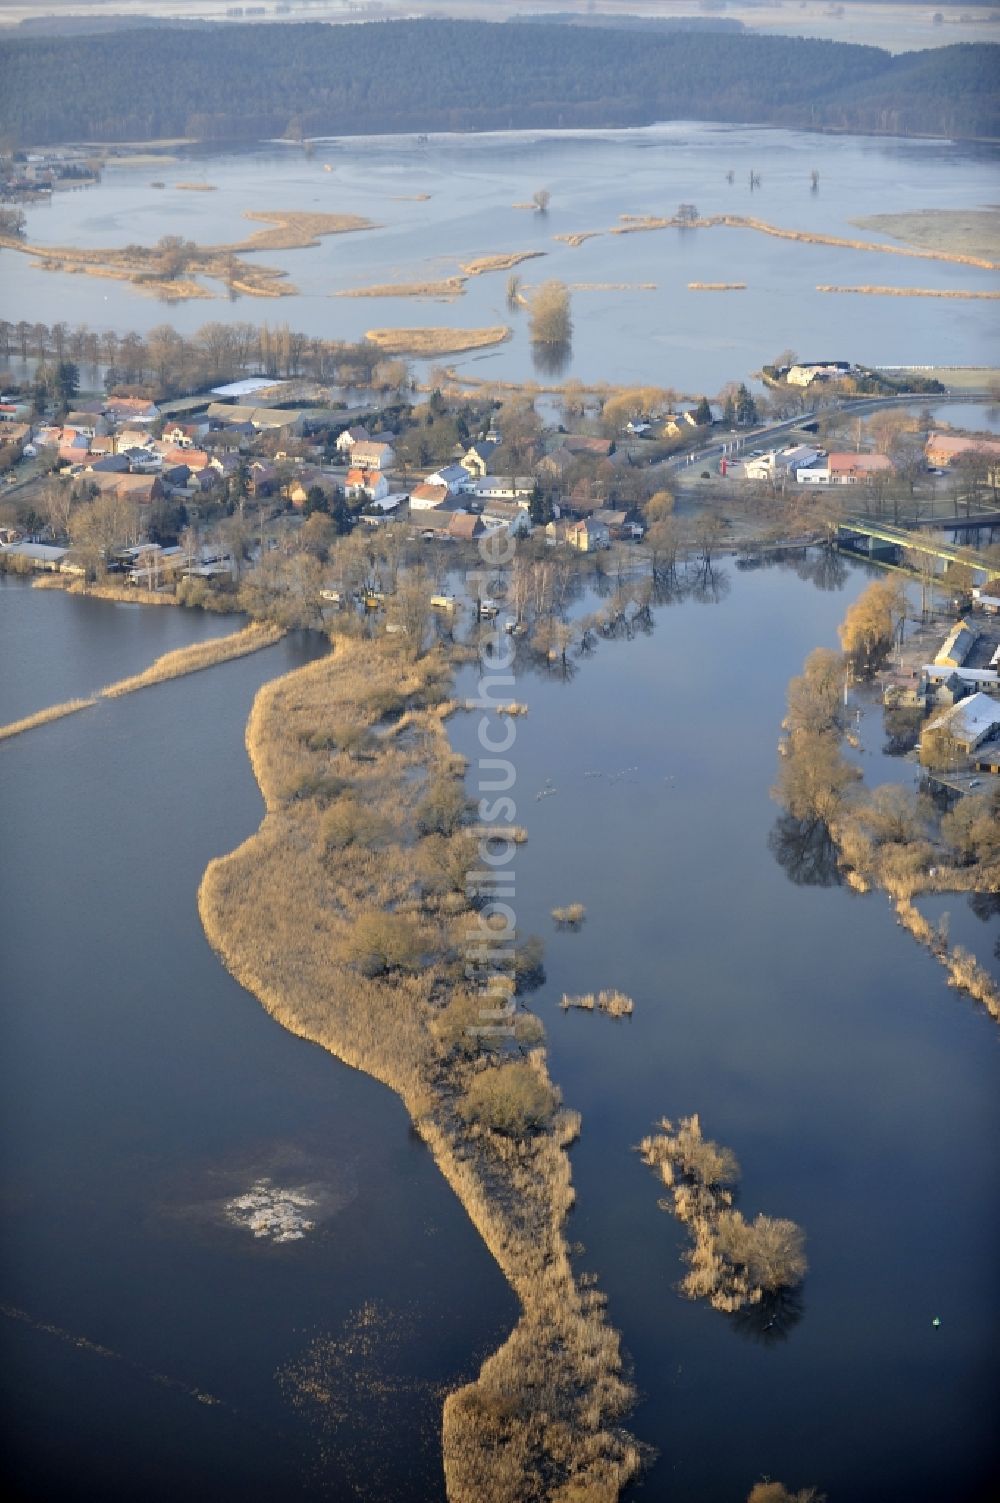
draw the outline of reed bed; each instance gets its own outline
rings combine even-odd
[[[817,292],[828,293],[855,294],[885,296],[980,300],[993,300],[1000,299],[1000,291],[995,291],[915,288],[874,285],[846,286],[820,284],[816,288]]]
[[[376,284],[338,291],[332,295],[341,298],[377,298],[400,297],[423,298],[452,298],[463,295],[466,278],[456,275],[438,281]]]
[[[0,742],[71,714],[92,706],[97,702],[95,698],[78,698],[48,707],[16,721],[0,726]]]
[[[924,248],[869,241],[784,228],[754,217],[729,214],[708,216],[684,221],[674,216],[621,214],[617,224],[605,232],[597,231],[554,237],[572,245],[578,245],[594,234],[608,233],[618,235],[675,228],[690,229],[704,229],[722,226],[749,230],[787,240],[872,252],[972,266],[988,270],[1000,270],[1000,263],[991,258],[938,248]]]
[[[273,645],[284,635],[283,628],[263,623],[253,623],[238,632],[175,650],[163,655],[140,673],[118,681],[101,690],[102,698],[116,698],[156,684],[210,667]]]
[[[71,594],[121,603],[159,607],[175,607],[180,604],[173,593],[144,590],[132,587],[107,583],[87,583],[82,579],[69,576],[43,575],[33,582],[33,587],[40,589],[62,589]]]
[[[709,291],[719,291],[746,290],[747,286],[746,282],[702,282],[694,281],[688,283],[688,290]]]
[[[179,182],[174,185],[175,189],[184,191],[195,192],[212,192],[217,191],[216,185],[194,182]]]
[[[512,717],[523,717],[529,713],[529,706],[521,702],[512,701],[507,703],[501,703],[494,706],[495,713]],[[479,702],[472,700],[466,700],[463,707],[467,711],[471,712],[480,709]]]
[[[705,1298],[716,1309],[730,1314],[748,1305],[759,1305],[765,1296],[800,1285],[807,1270],[804,1235],[794,1222],[760,1215],[750,1224],[733,1208],[734,1190],[739,1178],[739,1164],[731,1150],[703,1137],[699,1116],[682,1118],[675,1129],[670,1119],[662,1118],[656,1133],[643,1139],[637,1150],[669,1194],[659,1203],[687,1228],[692,1243],[683,1257],[689,1269],[678,1288],[689,1299]]]
[[[590,231],[568,232],[553,235],[554,240],[566,244],[572,248],[580,248],[587,240],[600,237],[607,232],[600,230],[592,230]]]
[[[364,338],[374,344],[386,355],[408,355],[420,358],[426,358],[484,348],[504,342],[512,332],[506,325],[485,328],[457,329],[442,327],[395,328],[377,328],[366,331]]]
[[[518,1503],[545,1497],[612,1503],[640,1465],[639,1449],[618,1423],[634,1394],[623,1377],[618,1336],[605,1319],[600,1296],[578,1285],[570,1261],[564,1223],[574,1200],[567,1149],[579,1130],[579,1116],[558,1105],[545,1126],[515,1138],[466,1120],[459,1108],[469,1083],[494,1066],[461,1026],[445,1028],[453,1012],[474,1017],[479,1003],[467,989],[465,945],[483,929],[463,893],[481,830],[458,827],[450,834],[426,833],[426,790],[455,782],[455,761],[445,732],[451,666],[438,647],[416,662],[396,639],[367,643],[344,639],[331,656],[264,686],[253,705],[246,743],[267,811],[260,829],[233,853],[209,864],[198,893],[205,931],[226,965],[278,1021],[399,1093],[432,1154],[521,1301],[522,1315],[505,1344],[484,1362],[477,1378],[446,1398],[443,1417],[443,1461],[451,1503]],[[345,799],[359,820],[379,823],[378,840],[343,842],[344,816],[337,813],[338,847],[331,851],[322,832]],[[389,699],[407,716],[407,736],[376,736]],[[541,1047],[526,1056],[548,1100],[557,1101]],[[388,948],[387,931],[396,951],[370,964],[372,945]],[[355,754],[358,730],[369,735],[363,757]],[[303,786],[338,790],[302,793]]]
[[[551,917],[558,927],[565,927],[578,928],[584,920],[586,915],[586,906],[579,902],[553,908],[551,912]]]
[[[560,1003],[562,1010],[578,1009],[588,1011],[601,1011],[612,1017],[618,1018],[632,1015],[634,1011],[634,1001],[625,994],[616,990],[610,989],[592,993],[573,995],[564,993]]]
[[[461,264],[461,271],[467,276],[472,277],[500,271],[508,271],[525,261],[546,255],[545,251],[535,250],[487,254]]]

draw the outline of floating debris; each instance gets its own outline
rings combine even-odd
[[[276,1187],[269,1178],[261,1178],[254,1182],[248,1191],[226,1202],[225,1215],[232,1224],[250,1230],[255,1238],[268,1239],[276,1243],[285,1243],[303,1239],[308,1232],[314,1230],[316,1221],[303,1213],[318,1206],[318,1200],[303,1189]]]

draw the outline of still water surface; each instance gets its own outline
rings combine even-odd
[[[990,364],[1000,326],[990,303],[821,294],[819,284],[982,290],[997,287],[995,274],[973,267],[783,241],[748,230],[727,228],[601,236],[573,249],[553,236],[612,228],[622,215],[672,215],[681,202],[694,203],[702,214],[734,213],[805,231],[874,240],[886,238],[852,224],[864,214],[978,207],[997,202],[998,154],[992,145],[823,135],[745,126],[678,122],[633,130],[438,135],[422,146],[408,136],[358,137],[318,143],[311,161],[297,148],[265,144],[247,151],[199,150],[170,164],[109,167],[97,188],[56,194],[48,204],[28,208],[27,237],[44,244],[90,248],[152,243],[177,232],[202,244],[236,241],[258,227],[241,217],[249,209],[349,212],[374,220],[376,230],[327,238],[312,249],[264,253],[262,260],[285,269],[298,292],[278,302],[249,298],[162,304],[123,283],[37,270],[24,255],[2,251],[4,317],[146,331],[165,320],[187,334],[210,320],[284,321],[313,335],[357,340],[371,327],[512,325],[513,337],[503,347],[457,358],[459,368],[491,380],[537,377],[525,313],[509,313],[503,273],[473,279],[457,301],[334,298],[333,293],[368,284],[432,279],[454,274],[465,259],[500,251],[542,251],[545,257],[522,265],[526,287],[550,276],[594,288],[574,294],[575,336],[563,374],[591,381],[652,384],[711,393],[790,347],[806,358],[843,358],[878,364]],[[552,193],[547,215],[514,208],[543,185]],[[745,292],[690,292],[688,282],[747,282]],[[217,191],[192,194],[173,185],[201,180]],[[818,192],[809,189],[812,170],[820,172]],[[762,185],[750,191],[751,169]]]
[[[525,671],[515,693],[531,706],[515,740],[518,816],[531,830],[516,867],[518,923],[546,936],[548,982],[535,1001],[549,1031],[552,1075],[584,1120],[572,1167],[579,1197],[568,1234],[585,1245],[579,1267],[597,1271],[633,1361],[642,1400],[630,1423],[661,1454],[640,1496],[733,1503],[764,1473],[856,1503],[984,1501],[995,1473],[997,1138],[996,1025],[945,985],[939,965],[895,925],[886,901],[808,882],[801,854],[787,839],[775,860],[770,786],[787,681],[814,645],[828,644],[863,571],[824,575],[825,589],[785,568],[741,573],[727,564],[713,594],[659,608],[651,635],[601,645],[569,681]],[[10,1231],[2,1284],[6,1316],[7,1473],[30,1498],[220,1497],[440,1499],[438,1427],[442,1386],[469,1372],[515,1316],[510,1294],[389,1093],[279,1029],[218,965],[201,932],[194,895],[207,859],[246,838],[262,813],[241,737],[255,688],[310,655],[292,642],[56,723],[1,747],[6,1045],[4,1199]],[[693,1112],[741,1158],[741,1208],[795,1218],[807,1231],[811,1266],[801,1304],[765,1333],[679,1299],[681,1232],[657,1206],[657,1185],[631,1149],[657,1118]],[[8,609],[49,607],[20,638],[47,701],[104,680],[103,626],[93,631],[93,661],[48,682],[71,636],[116,607],[34,592],[13,581],[0,597]],[[278,1246],[225,1223],[219,1206],[260,1179],[316,1187],[318,1228],[302,1241]],[[558,1009],[560,994],[618,986],[637,1001],[630,1023]],[[576,900],[589,910],[579,934],[552,932],[549,908]],[[476,755],[474,718],[452,721],[456,749]],[[196,638],[217,624],[177,612],[172,629]]]
[[[861,1503],[986,1500],[999,1471],[990,1394],[996,1390],[998,1303],[993,1254],[1000,1218],[995,1171],[997,1025],[946,986],[939,965],[895,924],[885,899],[809,883],[810,866],[792,840],[772,851],[778,811],[769,798],[787,681],[815,645],[836,646],[836,624],[867,578],[858,568],[824,591],[784,569],[741,574],[727,565],[716,604],[688,601],[659,611],[653,635],[602,645],[571,682],[524,672],[513,696],[530,704],[514,745],[518,817],[531,831],[515,862],[519,927],[545,935],[548,980],[536,1003],[549,1032],[552,1074],[584,1121],[572,1162],[579,1200],[569,1234],[586,1245],[579,1267],[596,1271],[634,1362],[642,1399],[633,1426],[661,1450],[644,1495],[721,1502],[741,1498],[763,1474]],[[700,1112],[706,1133],[733,1147],[743,1167],[739,1204],[746,1214],[790,1216],[807,1230],[810,1265],[801,1305],[766,1332],[680,1299],[675,1292],[685,1235],[657,1206],[657,1183],[631,1149],[658,1118]],[[623,1022],[558,1008],[560,995],[617,986],[635,999],[635,1017]],[[550,907],[580,901],[589,914],[579,933],[554,932]],[[880,737],[866,727],[861,760],[874,782],[886,777]],[[472,716],[454,722],[457,749],[477,757],[476,724]],[[968,910],[962,897],[948,900],[955,918]],[[474,692],[471,672],[459,685],[459,698]]]
[[[267,651],[109,703],[5,743],[0,758],[0,911],[3,915],[3,1190],[7,1246],[0,1271],[4,1410],[2,1473],[10,1495],[34,1500],[237,1499],[392,1497],[410,1503],[439,1499],[441,1391],[471,1373],[514,1322],[515,1300],[390,1092],[280,1028],[222,967],[204,940],[195,891],[209,858],[232,849],[258,826],[263,810],[242,737],[256,688],[315,655],[312,645],[289,638]],[[166,647],[202,639],[233,623],[186,612],[83,602],[9,581],[0,587],[0,721],[141,667]],[[222,1207],[264,1177],[280,1188],[310,1187],[318,1224],[303,1240],[278,1244],[229,1223]]]

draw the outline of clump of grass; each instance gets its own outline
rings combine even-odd
[[[481,839],[490,841],[509,842],[520,845],[528,841],[528,832],[525,827],[517,825],[493,824],[485,824],[477,827]]]
[[[560,1005],[564,1011],[573,1008],[590,1011],[599,1010],[613,1017],[631,1016],[634,1010],[634,1001],[625,994],[612,989],[577,995],[563,994]]]
[[[731,1150],[703,1137],[697,1114],[680,1120],[677,1130],[666,1117],[659,1124],[659,1132],[644,1139],[638,1147],[643,1159],[671,1194],[659,1203],[688,1228],[692,1243],[685,1255],[688,1270],[679,1287],[691,1299],[706,1298],[715,1309],[731,1313],[747,1305],[759,1304],[765,1296],[800,1285],[807,1270],[804,1233],[792,1222],[759,1214],[751,1224],[733,1206],[734,1188],[739,1176],[739,1165]]]
[[[581,925],[586,915],[586,907],[581,903],[574,903],[561,907],[556,907],[551,910],[551,916],[557,926],[577,928]]]

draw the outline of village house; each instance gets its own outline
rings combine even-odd
[[[748,458],[744,466],[745,478],[752,480],[780,480],[794,476],[797,480],[800,469],[805,470],[814,465],[820,457],[819,452],[803,443],[780,450],[774,450]]]
[[[507,477],[488,474],[472,480],[471,491],[475,499],[485,504],[494,501],[516,501],[527,509],[535,490],[535,482],[532,476]]]
[[[1000,441],[931,432],[928,436],[924,451],[928,465],[934,468],[947,468],[956,460],[968,454],[981,454],[993,463],[1000,461]]]
[[[371,436],[367,428],[362,425],[356,425],[344,429],[339,435],[336,441],[336,449],[341,456],[349,457],[356,443],[366,443],[370,440]]]
[[[291,480],[284,489],[284,495],[296,507],[302,507],[308,499],[310,491],[315,488],[320,490],[328,501],[335,500],[340,490],[338,482],[331,476],[314,469],[307,469]]]
[[[935,665],[940,667],[961,668],[969,657],[978,639],[978,634],[966,619],[961,619],[950,631],[934,659]]]
[[[0,554],[25,560],[34,569],[43,572],[59,572],[63,570],[69,549],[62,547],[25,541],[19,541],[12,543],[0,543]]]
[[[488,473],[493,455],[500,444],[500,439],[494,435],[471,444],[461,460],[462,467],[472,476],[482,476]]]
[[[106,419],[99,413],[91,412],[85,409],[79,409],[68,412],[66,419],[66,426],[86,435],[90,440],[98,436],[105,436],[109,434],[110,428]]]
[[[489,529],[506,526],[512,536],[526,536],[530,534],[532,527],[530,512],[515,502],[507,500],[495,500],[485,504],[481,514],[484,525]]]
[[[444,485],[450,494],[460,494],[469,491],[472,487],[474,482],[468,471],[461,464],[457,463],[442,468],[426,476],[424,483],[436,487]]]
[[[807,387],[815,381],[840,378],[850,374],[851,363],[842,361],[824,361],[826,362],[798,363],[791,365],[785,375],[786,382],[791,385]]]
[[[565,540],[568,545],[582,552],[590,552],[606,549],[610,546],[609,528],[592,516],[569,524],[565,530]]]
[[[21,450],[31,437],[31,428],[29,424],[17,422],[8,422],[0,424],[0,447],[15,447]]]
[[[960,750],[969,755],[1000,730],[1000,701],[983,692],[977,692],[962,700],[927,724],[921,744],[922,748],[926,737],[944,736],[956,744]]]
[[[156,442],[150,433],[144,429],[127,427],[119,430],[116,435],[116,446],[119,453],[135,448],[144,448],[152,450]]]
[[[351,467],[347,473],[345,484],[345,493],[352,498],[363,496],[370,500],[382,499],[388,495],[388,481],[386,475],[375,468]],[[356,457],[359,446],[355,447],[354,453]]]
[[[209,455],[204,451],[191,447],[173,446],[162,451],[162,457],[164,465],[183,464],[193,471],[204,469],[210,464]]]
[[[112,397],[105,402],[104,415],[108,421],[116,426],[120,426],[126,423],[144,425],[154,424],[160,417],[160,411],[154,403],[146,399],[125,397]]]
[[[483,535],[486,530],[483,520],[479,517],[466,512],[459,511],[452,514],[447,529],[447,535],[459,541],[472,541]]]
[[[207,410],[207,419],[226,428],[241,427],[252,434],[263,432],[274,432],[286,435],[300,435],[304,429],[305,414],[302,410],[258,407],[224,403],[211,403]]]
[[[413,488],[410,493],[410,512],[420,512],[433,510],[442,506],[449,498],[450,493],[446,485],[435,485],[424,483]]]
[[[0,423],[19,422],[29,421],[32,413],[31,403],[17,400],[5,400],[0,402]]]
[[[883,454],[851,452],[829,453],[826,458],[807,466],[798,468],[796,472],[796,479],[801,484],[829,484],[851,485],[869,483],[877,476],[888,477],[896,472],[891,458]]]
[[[101,495],[112,494],[123,500],[129,500],[141,505],[148,505],[163,498],[164,490],[161,480],[158,475],[116,474],[101,474],[95,473],[89,478]]]
[[[176,448],[191,448],[210,431],[210,425],[207,419],[199,421],[179,422],[163,428],[162,439]]]
[[[563,479],[566,473],[575,462],[575,457],[565,445],[560,445],[538,461],[536,472],[539,478],[549,482],[557,482]]]
[[[352,469],[369,471],[386,472],[391,469],[395,461],[395,452],[390,444],[374,440],[356,442],[350,452],[350,464]]]

